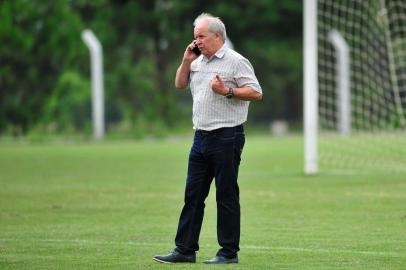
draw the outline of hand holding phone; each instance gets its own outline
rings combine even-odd
[[[201,52],[196,43],[193,44],[195,45],[194,48],[192,50],[198,57],[201,53]]]

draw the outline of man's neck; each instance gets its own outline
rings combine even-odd
[[[211,60],[216,54],[224,45],[224,43],[223,43],[219,44],[219,45],[213,54],[209,56],[206,56],[208,60]]]

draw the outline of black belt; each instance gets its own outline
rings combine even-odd
[[[244,129],[242,124],[234,127],[226,127],[213,130],[210,130],[210,131],[198,129],[196,130],[196,134],[198,134],[202,136],[207,136],[220,133],[229,131],[234,130],[236,131],[234,132],[244,132]]]

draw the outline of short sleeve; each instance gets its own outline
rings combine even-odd
[[[248,86],[260,93],[262,93],[262,89],[257,79],[253,68],[251,64],[246,58],[243,58],[238,60],[236,67],[235,76],[235,80],[239,88],[240,87],[244,87]]]

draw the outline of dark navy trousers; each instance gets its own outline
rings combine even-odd
[[[193,253],[199,249],[198,242],[204,214],[205,200],[209,193],[211,183],[215,178],[217,210],[217,236],[218,242],[221,247],[217,254],[227,257],[235,257],[239,251],[240,231],[240,218],[239,187],[237,181],[241,155],[244,146],[245,140],[244,130],[242,125],[229,128],[222,128],[212,131],[208,131],[196,130],[194,140],[189,156],[188,168],[185,192],[184,205],[180,217],[175,242],[176,246],[176,250],[184,254]]]

